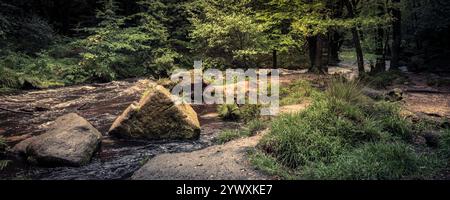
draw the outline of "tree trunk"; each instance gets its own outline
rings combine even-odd
[[[357,62],[359,74],[360,76],[364,74],[365,73],[364,64],[364,57],[361,45],[359,34],[356,28],[352,28],[351,32],[352,32],[353,41],[355,48],[357,58]]]
[[[328,62],[333,65],[337,65],[339,62],[339,53],[341,40],[341,36],[338,32],[334,31],[331,34],[331,36],[329,42],[329,47]]]
[[[398,69],[399,65],[401,43],[402,37],[401,38],[402,33],[401,26],[401,11],[399,7],[399,2],[400,4],[401,0],[392,0],[392,3],[393,1],[395,7],[392,9],[392,13],[394,20],[392,25],[393,27],[393,35],[392,33],[393,38],[391,54],[392,58],[391,59],[391,69]]]
[[[354,27],[351,29],[353,42],[355,49],[357,57],[357,61],[359,74],[361,76],[365,73],[364,64],[364,57],[361,45],[360,36],[356,27]],[[352,3],[349,1],[351,0],[345,0],[345,4],[347,8],[349,17],[352,18],[356,17],[355,16],[354,9]]]
[[[316,64],[315,62],[316,60],[316,50],[317,40],[317,36],[309,36],[308,38],[307,36],[307,41],[309,50],[309,54],[310,66],[309,71],[311,71],[315,68]]]
[[[375,38],[376,44],[376,61],[375,68],[370,71],[372,72],[370,73],[375,74],[385,71],[386,66],[385,63],[384,35],[384,31],[383,27],[379,26],[376,30],[376,34]],[[379,5],[377,7],[378,11],[378,15],[381,16],[384,14],[384,9],[383,4],[379,3]]]
[[[278,68],[277,65],[277,50],[273,50],[273,69],[277,69]]]
[[[324,64],[322,59],[323,55],[323,39],[321,35],[318,35],[316,39],[316,47],[315,60],[315,64],[318,71],[322,73],[325,72],[323,66]]]

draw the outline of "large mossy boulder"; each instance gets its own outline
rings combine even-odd
[[[171,97],[171,93],[163,87],[158,85],[159,86],[153,86],[145,92],[139,103],[132,104],[117,118],[110,129],[109,134],[122,138],[132,138],[153,140],[170,139],[197,139],[200,134],[200,125],[196,113],[190,105],[184,104],[176,104]]]
[[[27,139],[16,145],[13,149],[14,152],[26,156],[31,161],[35,162],[40,165],[51,166],[80,166],[89,163],[94,153],[98,148],[102,136],[100,132],[96,129],[87,121],[85,119],[74,113],[70,113],[56,119],[54,123],[50,125],[49,130],[44,134]]]

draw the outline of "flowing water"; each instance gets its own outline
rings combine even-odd
[[[216,110],[213,106],[197,106],[193,108],[198,112],[202,126],[202,134],[198,140],[190,141],[123,141],[109,137],[106,133],[115,118],[131,103],[138,100],[147,87],[150,81],[134,79],[101,84],[93,84],[34,91],[27,91],[11,95],[0,96],[0,134],[6,138],[10,147],[27,138],[43,133],[51,122],[59,116],[69,113],[74,112],[85,118],[104,135],[101,148],[89,164],[81,167],[63,167],[47,168],[30,165],[22,159],[14,156],[7,156],[11,161],[7,168],[0,172],[0,179],[127,179],[149,159],[161,153],[186,152],[202,149],[213,144],[214,139],[218,132],[225,128],[237,128],[241,124],[221,121],[212,113]]]

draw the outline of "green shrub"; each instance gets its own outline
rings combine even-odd
[[[239,120],[241,116],[240,110],[237,104],[222,104],[217,107],[217,112],[218,110],[219,117],[225,120]]]
[[[245,104],[240,106],[236,104],[222,104],[217,107],[217,110],[219,115],[222,119],[227,120],[234,121],[241,120],[244,122],[248,122],[252,120],[257,119],[260,117],[260,111],[262,107],[261,105],[255,104]]]
[[[440,163],[435,155],[418,154],[411,146],[401,143],[370,143],[343,154],[336,159],[336,161],[330,164],[322,163],[309,166],[304,172],[305,177],[313,179],[340,179],[347,180],[351,179],[358,180],[380,180],[425,177],[429,176],[436,168],[443,163]]]
[[[240,119],[244,121],[244,122],[248,122],[252,120],[258,119],[260,116],[262,106],[258,104],[246,104],[239,107]]]

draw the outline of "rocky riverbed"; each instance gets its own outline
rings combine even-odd
[[[194,107],[199,116],[202,132],[199,140],[185,141],[165,141],[119,140],[111,137],[106,134],[109,128],[117,116],[122,113],[124,109],[132,103],[138,100],[146,89],[150,81],[145,79],[131,79],[133,80],[118,81],[102,84],[83,85],[35,91],[26,91],[11,95],[0,96],[0,131],[11,147],[23,140],[44,133],[56,118],[65,114],[74,112],[83,117],[102,133],[102,145],[89,164],[81,167],[57,167],[53,168],[33,166],[12,155],[7,158],[11,161],[8,167],[0,172],[0,179],[127,179],[149,159],[158,154],[178,152],[188,152],[205,148],[213,144],[213,139],[218,132],[226,128],[237,128],[241,124],[230,122],[221,122],[214,113],[215,106],[198,106]]]

